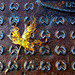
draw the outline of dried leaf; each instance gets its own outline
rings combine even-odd
[[[22,35],[22,38],[20,35],[19,28],[14,26],[13,27],[12,31],[11,29],[12,35],[8,35],[8,36],[10,39],[10,41],[11,39],[14,44],[19,44],[20,46],[18,53],[19,55],[19,52],[22,45],[24,48],[24,49],[33,51],[34,49],[34,44],[42,45],[41,44],[43,43],[39,40],[34,40],[34,41],[30,43],[29,41],[32,33],[36,30],[36,26],[35,21],[36,23],[36,18],[32,17],[34,18],[34,22],[31,24],[29,25],[31,26],[27,26]],[[17,58],[18,60],[18,56],[17,54]]]

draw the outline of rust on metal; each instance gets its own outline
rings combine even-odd
[[[75,75],[75,2],[73,1],[59,1],[41,0],[0,0],[0,75],[33,75],[71,75]],[[20,35],[22,35],[24,31],[25,27],[26,27],[33,23],[32,15],[33,16],[36,18],[36,30],[31,34],[29,42],[33,42],[36,38],[36,40],[41,40],[39,41],[44,42],[44,44],[38,45],[35,44],[34,47],[35,50],[27,50],[22,47],[20,52],[18,56],[19,56],[17,61],[16,58],[16,57],[18,53],[19,47],[21,45],[15,44],[8,38],[8,35],[12,35],[12,33],[10,31],[12,30],[12,26],[18,27],[19,29]]]

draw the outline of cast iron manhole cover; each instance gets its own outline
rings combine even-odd
[[[62,1],[38,0],[0,0],[0,75],[39,75],[75,75],[75,2],[73,1]],[[18,56],[18,59],[16,60],[18,52],[20,47],[21,47],[20,52]],[[19,28],[19,32],[18,30]],[[24,32],[24,36],[23,34]],[[8,36],[9,34],[9,38]],[[15,30],[12,30],[13,29]]]

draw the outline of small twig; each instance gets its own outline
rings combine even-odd
[[[9,70],[9,69],[8,67],[5,71],[5,75]]]

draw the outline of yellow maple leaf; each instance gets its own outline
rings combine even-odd
[[[14,44],[19,44],[20,45],[16,59],[17,61],[18,57],[18,56],[21,46],[25,47],[24,48],[24,49],[33,51],[34,49],[34,44],[42,45],[41,44],[43,43],[39,40],[34,40],[34,41],[30,43],[29,41],[32,33],[36,30],[36,26],[35,21],[36,23],[36,18],[34,17],[33,16],[34,20],[32,24],[29,25],[31,26],[27,26],[22,35],[21,37],[20,35],[19,28],[14,26],[13,27],[12,31],[11,29],[12,35],[8,35],[8,36],[10,39],[10,41],[11,39]]]

